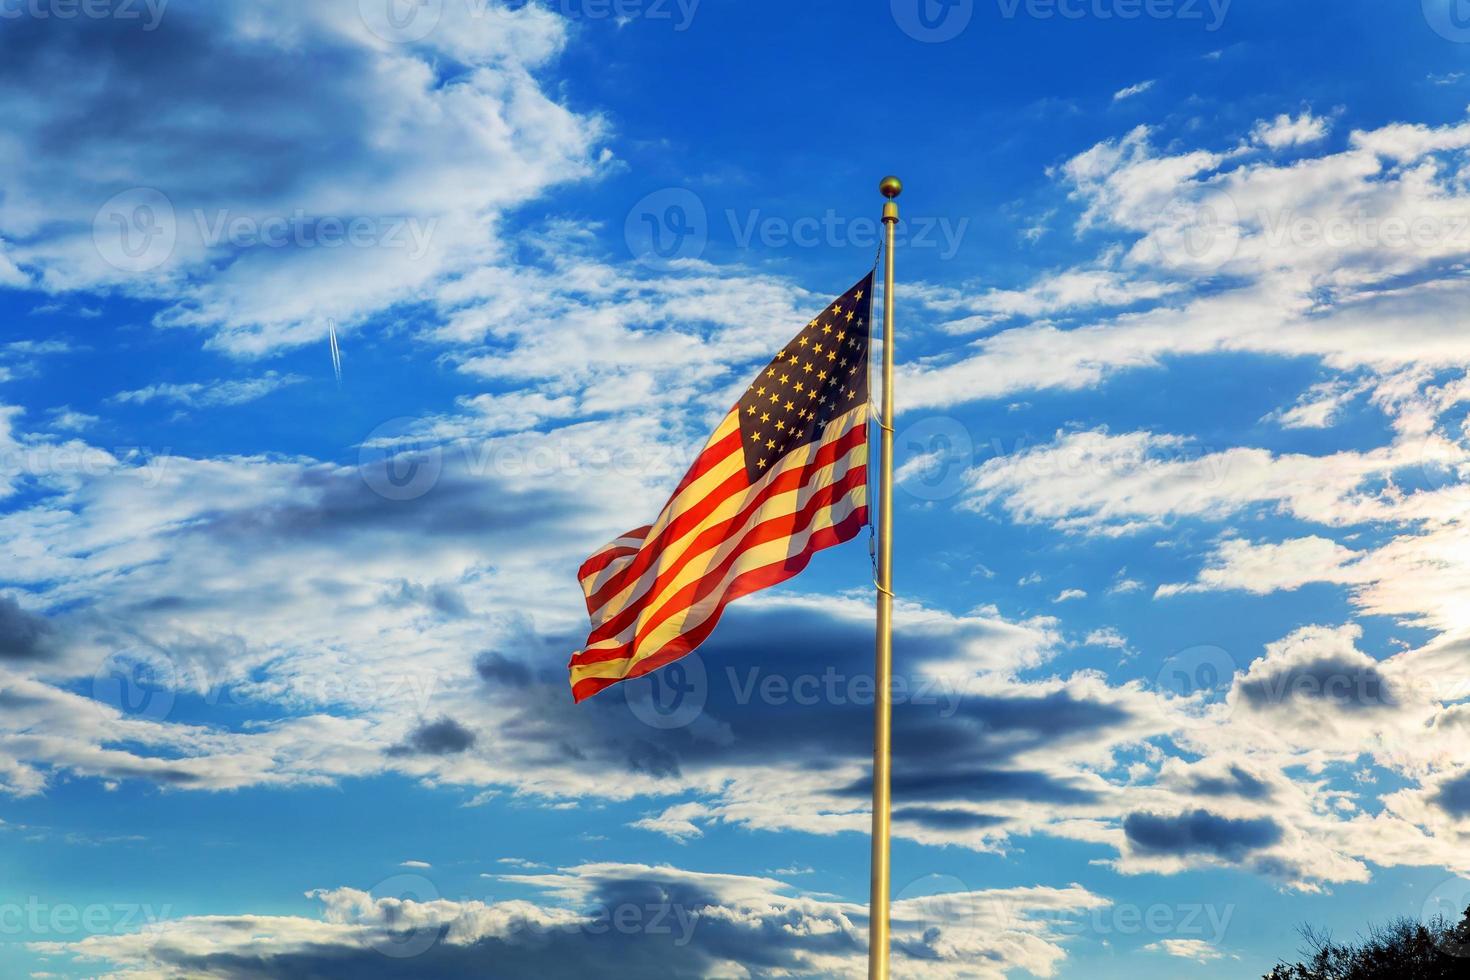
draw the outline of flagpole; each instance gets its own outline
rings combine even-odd
[[[894,372],[894,247],[899,211],[896,199],[902,192],[902,182],[891,175],[880,182],[880,191],[886,199],[882,218],[885,228],[884,275],[882,397],[879,425],[881,433],[877,586],[877,620],[873,787],[871,854],[869,980],[889,980],[891,867],[890,856],[892,681],[892,565],[894,414],[893,376]]]

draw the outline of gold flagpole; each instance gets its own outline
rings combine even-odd
[[[894,365],[894,242],[899,213],[896,198],[902,193],[902,182],[891,175],[880,182],[880,191],[886,199],[882,218],[885,228],[884,320],[881,419],[881,459],[880,468],[877,589],[877,630],[875,687],[875,719],[871,862],[869,980],[888,980],[890,952],[889,913],[891,886],[890,857],[892,674],[892,565],[894,413],[893,381]]]

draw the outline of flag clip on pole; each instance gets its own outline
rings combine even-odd
[[[889,980],[891,871],[890,867],[892,672],[892,564],[894,419],[894,247],[899,211],[896,199],[902,192],[902,182],[891,175],[880,182],[880,191],[886,199],[882,218],[885,228],[885,248],[881,414],[879,420],[881,443],[879,503],[874,747],[871,861],[869,980]]]

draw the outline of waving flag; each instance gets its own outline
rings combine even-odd
[[[579,702],[618,682],[646,674],[691,652],[711,633],[729,601],[782,582],[801,572],[816,552],[852,539],[867,522],[867,469],[868,363],[873,277],[870,273],[817,316],[769,362],[721,422],[653,524],[626,533],[590,557],[578,570],[593,628],[584,647],[569,662],[572,693]]]

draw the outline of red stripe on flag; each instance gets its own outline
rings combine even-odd
[[[572,658],[571,665],[599,663],[630,658],[646,635],[672,616],[703,599],[720,584],[724,576],[746,551],[761,544],[790,537],[806,529],[821,509],[831,506],[866,483],[866,468],[860,467],[850,471],[838,482],[822,488],[812,495],[801,510],[777,516],[752,527],[718,566],[668,596],[662,595],[657,588],[648,591],[651,602],[635,604],[619,614],[618,619],[636,622],[638,616],[658,603],[653,615],[647,621],[640,624],[633,640],[615,647],[583,651]],[[625,621],[622,628],[605,632],[595,631],[588,644],[617,635],[631,623]],[[710,528],[720,541],[729,533],[719,528]],[[659,577],[660,585],[677,573],[677,568]]]
[[[587,678],[573,685],[574,702],[580,703],[612,685],[641,676],[686,655],[701,643],[716,626],[725,608],[730,602],[756,591],[779,584],[799,574],[817,552],[853,539],[867,521],[867,509],[865,505],[837,524],[814,533],[803,551],[780,562],[744,573],[736,578],[710,616],[697,627],[677,637],[654,654],[634,665],[626,676],[610,678]]]
[[[711,470],[733,453],[741,451],[741,437],[738,426],[735,430],[704,448],[684,476],[670,497],[671,501],[692,483]],[[608,549],[589,557],[578,570],[579,581],[603,569],[619,556]],[[645,536],[654,526],[646,525],[620,537]]]
[[[700,525],[712,512],[742,488],[750,487],[743,469],[706,496],[678,515],[652,540],[643,544],[639,557],[620,570],[598,589],[587,601],[589,612],[594,613],[619,593],[636,581],[659,559],[667,546]],[[781,473],[752,499],[757,504],[776,492],[804,484],[808,473],[834,462],[866,440],[866,426],[856,426],[838,439],[821,446],[811,461],[804,466]],[[738,515],[714,527],[727,529],[740,526],[737,522],[749,514],[752,505],[747,505]],[[600,626],[589,639],[589,643],[609,635],[615,635],[618,630],[607,633]],[[691,553],[698,553],[691,545],[677,567],[682,567]],[[709,539],[707,530],[695,541],[699,542]]]
[[[615,546],[615,541],[588,559],[578,568],[578,579],[582,580],[606,567],[616,558],[629,553],[636,553],[641,546]],[[620,536],[617,541],[633,538],[644,538],[652,528],[650,524]]]
[[[721,461],[733,453],[741,451],[741,434],[738,425],[731,432],[717,441],[710,444],[704,449],[670,496],[671,500]]]
[[[626,607],[592,630],[587,641],[589,645],[616,635],[626,628],[646,606],[648,597],[656,597],[692,561],[739,531],[750,517],[769,502],[770,498],[805,486],[817,472],[837,461],[824,459],[819,452],[810,464],[783,472],[759,493],[749,498],[737,514],[700,532],[678,559],[660,570],[653,583]],[[866,483],[866,466],[858,466],[848,471],[835,486],[844,486],[847,491]],[[823,449],[833,448],[832,455],[839,459],[848,453],[837,454],[837,449],[847,441],[846,437]],[[865,436],[864,432],[854,430],[858,437],[856,442],[860,444]],[[647,564],[662,556],[655,553]]]
[[[598,588],[597,592],[587,597],[588,613],[594,613],[643,574],[663,553],[668,546],[699,526],[713,510],[731,497],[751,487],[744,466],[704,497],[674,517],[653,540],[645,543],[639,550],[641,556],[619,570]]]

